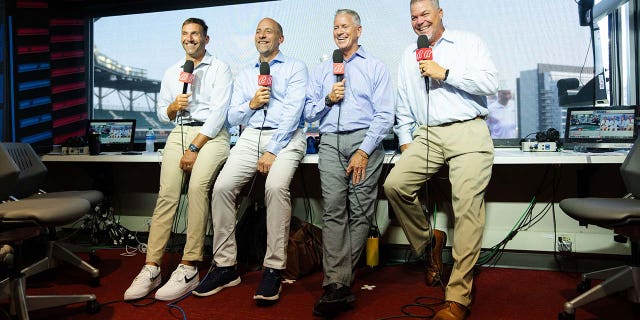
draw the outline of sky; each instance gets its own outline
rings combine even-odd
[[[99,18],[94,22],[94,45],[99,51],[122,64],[145,69],[149,78],[161,81],[164,70],[177,61],[185,58],[180,42],[181,23],[188,17],[199,17],[207,22],[211,39],[206,49],[230,65],[234,72],[258,58],[252,38],[258,21],[264,17],[274,18],[283,25],[285,41],[280,48],[286,54],[304,60],[310,70],[324,59],[330,58],[335,46],[332,37],[333,18],[337,8],[355,9],[361,16],[363,31],[359,43],[387,64],[395,84],[399,57],[408,44],[415,43],[417,36],[410,27],[409,0],[284,0],[256,3]],[[469,31],[478,34],[487,44],[500,74],[501,88],[514,90],[520,71],[535,69],[538,63],[592,67],[593,59],[590,51],[589,28],[579,26],[577,5],[574,0],[494,0],[490,1],[468,0],[440,0],[444,15],[445,28]]]

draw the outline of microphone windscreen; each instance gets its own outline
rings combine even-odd
[[[342,52],[339,49],[335,49],[333,53],[333,63],[344,63],[344,57]]]
[[[417,47],[420,48],[428,48],[429,46],[429,41],[428,36],[424,35],[419,35],[418,39],[417,40]]]
[[[270,67],[268,62],[261,62],[260,67],[260,75],[270,75]]]
[[[187,73],[193,73],[194,68],[194,64],[192,60],[186,60],[183,66],[183,71]]]

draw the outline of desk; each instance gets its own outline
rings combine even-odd
[[[517,148],[496,148],[495,154],[494,164],[501,165],[524,164],[522,165],[541,164],[610,164],[622,163],[626,156],[626,152],[588,153],[577,153],[572,151],[552,152],[523,152]],[[125,155],[115,152],[111,152],[94,156],[90,155],[57,155],[47,154],[41,157],[44,162],[101,162],[124,163],[149,162],[162,162],[162,157],[160,152],[144,152],[140,155]],[[317,164],[318,160],[318,154],[306,155],[302,162],[304,164]],[[400,156],[399,154],[393,155],[388,153],[385,158],[385,163],[394,163]]]
[[[552,152],[523,152],[516,148],[496,148],[493,175],[486,194],[487,209],[486,226],[482,247],[490,247],[504,238],[527,207],[532,196],[538,192],[536,199],[539,203],[534,211],[539,212],[546,202],[580,195],[617,197],[625,194],[619,171],[619,165],[625,160],[626,152],[591,153],[576,153],[572,151]],[[50,177],[57,185],[74,182],[78,178],[68,179],[70,171],[76,172],[83,167],[89,167],[96,171],[111,172],[116,212],[122,212],[121,223],[133,231],[147,231],[147,222],[153,211],[162,156],[159,152],[145,153],[138,155],[123,155],[116,153],[105,153],[97,156],[83,155],[44,155],[42,158],[50,169]],[[575,251],[582,252],[625,254],[628,250],[627,246],[614,243],[611,231],[593,226],[581,227],[574,220],[563,214],[556,204],[557,235],[570,236]],[[314,222],[320,222],[322,207],[317,166],[318,154],[305,156],[298,170],[303,179],[299,181],[295,177],[291,187],[294,213],[303,217],[305,205],[311,205],[315,217]],[[555,239],[552,216],[548,214],[535,226],[519,233],[508,245],[507,250],[553,251]],[[384,241],[396,244],[407,244],[401,230],[392,221]],[[436,214],[436,228],[441,229],[450,228],[448,208],[438,206]],[[551,186],[547,173],[558,174],[557,194],[553,195]],[[378,216],[389,216],[385,200],[379,200]],[[391,165],[401,156],[388,154],[384,162]],[[438,192],[447,192],[447,186],[437,186]],[[444,183],[446,179],[433,179]],[[305,204],[305,197],[310,203]]]

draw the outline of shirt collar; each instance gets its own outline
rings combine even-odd
[[[359,45],[359,47],[357,51],[346,61],[344,62],[349,62],[353,60],[357,56],[362,57],[360,58],[366,59],[367,55],[367,53],[362,45]]]
[[[198,66],[202,64],[207,65],[208,65],[212,64],[213,56],[207,51],[206,50],[203,58],[198,65]],[[182,68],[184,71],[184,64],[179,67]],[[194,69],[198,67],[196,65]]]
[[[279,51],[275,58],[270,61],[269,64],[271,66],[276,63],[282,63],[286,62],[287,58],[282,52],[283,51]],[[258,60],[254,65],[254,67],[259,68],[260,64],[261,63],[259,59]]]

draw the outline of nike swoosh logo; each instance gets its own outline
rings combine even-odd
[[[160,275],[160,273],[159,273],[154,277],[150,278],[151,281],[153,281],[159,277]]]
[[[185,274],[185,277],[184,278],[186,283],[190,282],[198,275],[197,271],[191,278],[188,278]]]

